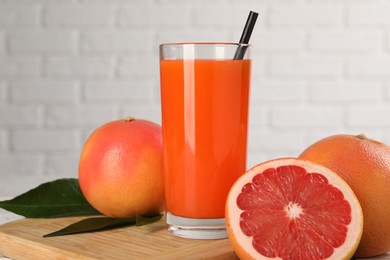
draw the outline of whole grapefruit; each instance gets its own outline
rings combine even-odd
[[[228,235],[232,245],[240,259],[334,259],[338,260],[351,258],[356,249],[361,237],[363,221],[362,210],[356,197],[346,182],[330,169],[306,160],[291,158],[280,158],[258,164],[240,177],[230,190],[226,205],[226,219]]]
[[[390,147],[380,142],[370,139],[363,135],[340,135],[342,134],[328,137],[318,141],[307,148],[298,158],[306,159],[315,162],[331,169],[343,178],[349,185],[357,196],[363,210],[364,218],[364,225],[362,238],[355,254],[358,257],[371,257],[385,252],[390,250]]]
[[[78,176],[81,190],[88,202],[96,209],[106,216],[119,218],[139,215],[146,216],[158,214],[164,210],[164,191],[162,157],[162,149],[161,126],[149,121],[131,118],[126,119],[109,122],[96,129],[88,138],[82,150],[79,162]]]

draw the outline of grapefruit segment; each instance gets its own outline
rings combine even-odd
[[[348,259],[352,256],[358,245],[362,234],[363,215],[360,205],[355,195],[346,183],[332,171],[324,167],[305,160],[290,158],[282,158],[262,163],[254,167],[236,181],[229,193],[226,206],[226,218],[228,234],[233,247],[240,258],[245,259],[266,259],[270,258],[285,259]]]

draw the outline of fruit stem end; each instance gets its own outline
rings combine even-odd
[[[123,119],[125,120],[123,121],[128,122],[135,121],[136,119],[132,117],[129,116]]]

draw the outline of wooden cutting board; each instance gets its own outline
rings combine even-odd
[[[176,237],[169,234],[163,221],[139,227],[123,227],[106,231],[69,235],[65,236],[42,238],[43,235],[60,229],[83,218],[70,218],[44,219],[24,219],[8,223],[0,226],[0,254],[15,259],[127,259],[238,259],[231,247],[228,239],[212,240],[195,240]]]

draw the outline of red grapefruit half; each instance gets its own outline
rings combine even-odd
[[[228,196],[226,207],[226,222],[230,241],[238,256],[243,259],[350,259],[355,251],[362,235],[363,217],[360,205],[352,190],[339,176],[329,169],[305,160],[290,158],[281,158],[259,164],[240,177],[233,186]]]

